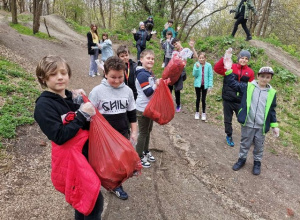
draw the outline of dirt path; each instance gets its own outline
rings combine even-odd
[[[265,52],[270,58],[274,60],[295,75],[300,76],[300,71],[299,73],[300,67],[300,63],[294,58],[280,48],[275,47],[272,45],[265,42],[260,41],[256,40],[251,40],[250,43],[254,46],[259,48],[263,48]]]
[[[109,220],[134,220],[147,218],[157,220],[171,220],[226,219],[230,220],[239,219],[284,219],[288,217],[287,208],[293,210],[295,219],[300,219],[300,161],[295,157],[282,153],[275,155],[269,152],[270,147],[278,144],[271,135],[267,136],[268,142],[265,147],[265,153],[262,165],[262,174],[254,177],[251,173],[253,162],[250,154],[246,166],[238,172],[234,172],[231,168],[238,155],[238,147],[230,148],[226,146],[223,125],[213,125],[194,120],[193,114],[185,110],[183,105],[183,111],[175,116],[174,120],[167,125],[161,126],[155,124],[152,135],[150,148],[157,159],[151,168],[143,170],[142,175],[136,178],[132,178],[125,182],[124,186],[130,197],[127,201],[122,201],[104,190],[105,208],[102,219]],[[36,125],[18,128],[18,136],[7,150],[8,158],[0,162],[0,219],[73,219],[73,209],[64,200],[63,195],[54,190],[50,178],[50,144]],[[85,45],[86,39],[73,33],[74,42],[70,41],[68,35],[71,31],[65,26],[55,35],[55,31],[51,29],[52,34],[58,38],[61,42],[49,42],[18,34],[8,26],[4,19],[0,17],[0,53],[21,64],[29,71],[33,71],[39,59],[46,54],[59,54],[69,61],[74,74],[71,80],[71,88],[83,88],[88,92],[100,82],[100,78],[89,78],[87,74],[89,59]],[[237,144],[239,139],[239,127],[235,127],[234,138]],[[59,18],[51,15],[47,22],[50,26],[50,21],[61,22]],[[47,146],[39,146],[42,141],[47,141]],[[13,43],[12,39],[20,39]]]

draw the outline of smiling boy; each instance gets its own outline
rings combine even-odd
[[[234,74],[230,74],[232,70],[226,72],[225,80],[231,88],[238,92],[242,93],[242,99],[238,115],[238,121],[242,124],[241,131],[241,137],[239,157],[238,161],[234,165],[232,169],[236,171],[242,168],[246,161],[248,152],[253,142],[254,146],[253,154],[254,164],[252,172],[255,175],[259,175],[261,171],[261,162],[263,155],[265,135],[269,130],[271,126],[276,137],[279,137],[279,130],[275,112],[276,102],[276,90],[272,88],[269,83],[274,75],[274,70],[270,67],[263,67],[259,70],[257,80],[254,80],[250,83],[240,83],[234,79]]]
[[[227,134],[226,139],[227,144],[232,147],[234,146],[232,135],[233,131],[232,127],[232,123],[233,111],[237,115],[241,101],[241,95],[230,87],[229,87],[227,83],[224,78],[223,85],[222,93],[223,105],[223,111],[224,117],[225,133]],[[250,82],[254,80],[254,73],[252,69],[247,65],[249,61],[251,56],[250,52],[246,50],[241,50],[238,56],[238,63],[232,64],[233,76],[237,82],[246,82],[244,83]],[[222,58],[214,65],[214,71],[220,75],[225,76],[225,72],[227,71],[224,67],[224,59]]]
[[[137,141],[137,136],[136,109],[134,97],[132,90],[124,83],[124,74],[126,67],[123,61],[119,58],[114,56],[107,59],[104,65],[104,70],[105,78],[101,82],[101,84],[97,86],[93,89],[89,95],[89,98],[91,102],[99,111],[110,124],[111,126],[125,137],[129,139],[129,135],[128,120],[131,128],[130,139],[133,144]],[[122,186],[115,188],[112,192],[119,198],[125,201],[128,197]]]

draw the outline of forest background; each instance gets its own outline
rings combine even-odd
[[[91,23],[98,25],[99,34],[106,32],[114,42],[128,45],[133,55],[137,53],[131,32],[132,28],[137,28],[140,21],[145,21],[151,14],[154,18],[154,29],[157,33],[148,44],[147,48],[155,51],[157,61],[154,70],[158,75],[162,72],[161,63],[163,55],[159,42],[161,32],[168,19],[174,19],[174,29],[180,27],[178,36],[186,47],[189,39],[195,39],[197,51],[207,52],[209,62],[213,64],[224,54],[225,49],[232,46],[236,54],[241,49],[248,49],[253,57],[249,64],[256,73],[261,66],[272,65],[278,76],[272,81],[272,85],[278,90],[279,98],[278,114],[280,119],[280,126],[283,132],[281,139],[281,145],[294,150],[300,155],[300,139],[299,135],[300,130],[299,95],[298,77],[294,75],[273,60],[271,56],[266,56],[263,49],[255,47],[244,41],[245,37],[244,32],[240,26],[235,39],[230,37],[234,22],[233,14],[229,14],[229,10],[235,8],[239,1],[209,0],[94,0],[0,0],[0,9],[11,13],[11,26],[21,33],[31,34],[51,40],[55,40],[50,33],[46,34],[38,32],[41,25],[47,26],[47,19],[43,16],[54,14],[61,16],[78,32],[84,35],[88,32]],[[296,0],[252,0],[258,12],[255,17],[252,12],[247,24],[254,38],[263,41],[270,43],[281,48],[300,62],[300,55],[299,51],[300,45],[299,37],[300,31],[300,6]],[[223,120],[221,102],[222,77],[215,76],[215,88],[212,93],[212,99],[209,104],[211,121],[221,125]],[[30,113],[25,119],[15,120],[15,118],[7,119],[11,116],[2,117],[0,131],[1,138],[14,138],[16,126],[28,123],[33,123]],[[194,93],[192,77],[188,77],[187,85],[183,92],[183,104],[187,106],[190,111],[194,111]],[[190,60],[187,66],[187,71],[191,73],[194,60]],[[3,90],[8,95],[11,91],[6,84]],[[1,110],[1,116],[6,115],[5,105]],[[11,110],[7,110],[7,114],[11,114]],[[236,61],[236,57],[232,58]]]

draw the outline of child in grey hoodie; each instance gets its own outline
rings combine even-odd
[[[131,128],[130,137],[130,141],[134,144],[137,140],[137,128],[136,109],[134,97],[133,92],[124,82],[124,74],[126,67],[124,63],[120,58],[116,57],[111,57],[106,60],[104,67],[104,71],[105,77],[102,81],[100,85],[96,86],[89,95],[89,98],[91,102],[99,111],[115,130],[116,130],[124,136],[129,139],[129,134],[128,121],[130,122]],[[128,197],[127,193],[124,191],[122,186],[116,188],[112,191],[117,197],[121,199],[126,200]]]
[[[247,155],[252,143],[254,143],[253,158],[254,156],[254,164],[252,172],[255,175],[259,175],[261,171],[261,162],[263,155],[265,135],[272,126],[274,135],[277,137],[279,136],[279,130],[275,112],[276,102],[276,90],[272,88],[269,83],[274,75],[274,70],[270,67],[262,67],[258,73],[257,79],[247,83],[235,81],[231,70],[227,70],[225,79],[230,87],[243,94],[240,109],[238,115],[238,121],[242,124],[241,131],[241,140],[239,158],[232,168],[232,169],[236,171],[243,167],[246,161]]]

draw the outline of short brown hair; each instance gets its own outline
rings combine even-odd
[[[205,58],[207,58],[206,55],[206,53],[204,52],[199,52],[199,56],[198,54],[199,58],[202,54]]]
[[[120,54],[126,53],[130,54],[129,49],[126,47],[128,46],[122,45],[118,47],[117,50],[117,56],[119,57]]]
[[[107,73],[111,70],[124,70],[125,72],[126,67],[124,63],[120,58],[116,56],[111,56],[113,57],[110,57],[105,61],[104,66],[104,70],[105,74],[109,74]]]
[[[171,31],[167,31],[166,34],[167,35],[172,35],[173,37],[173,33]]]
[[[140,58],[144,58],[147,54],[151,54],[151,55],[155,56],[154,51],[149,49],[145,49],[147,50],[143,50],[140,55]]]
[[[46,82],[49,78],[49,75],[57,70],[58,66],[61,64],[65,66],[67,70],[69,78],[71,78],[72,72],[70,67],[66,61],[62,58],[58,56],[53,55],[49,55],[42,58],[36,68],[36,74],[38,81],[40,84],[42,88],[47,88],[47,86]]]

